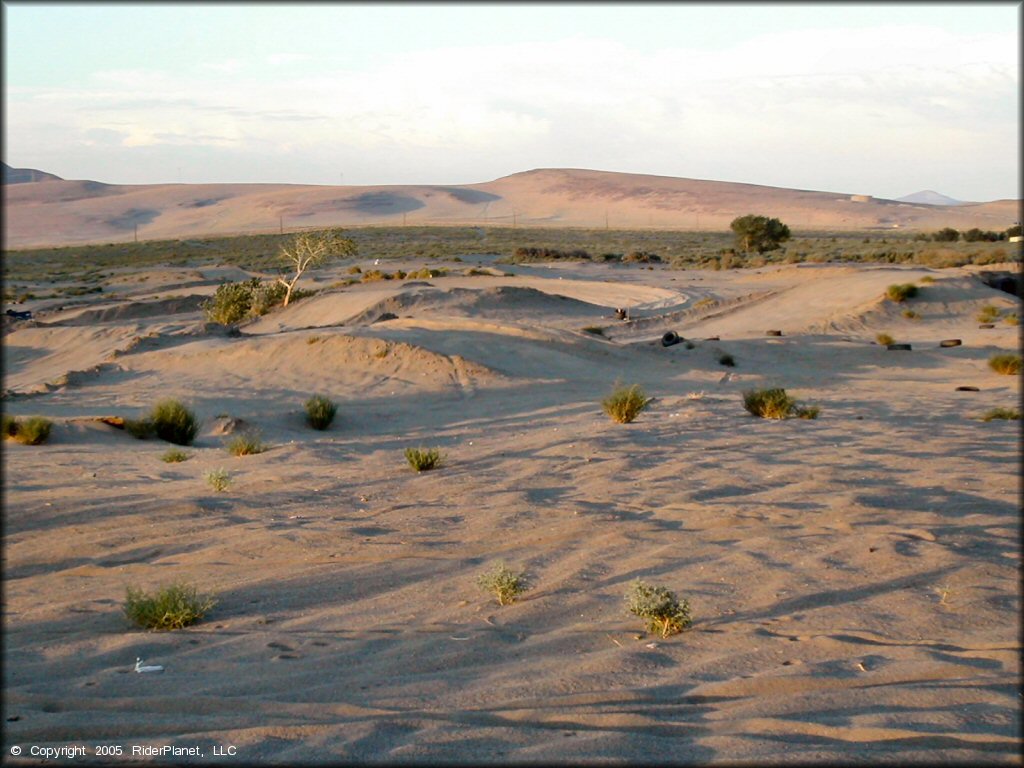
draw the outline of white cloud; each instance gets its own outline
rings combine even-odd
[[[309,63],[309,55],[286,52],[269,54],[259,63],[235,59],[197,64],[195,73],[113,70],[97,73],[90,88],[70,90],[12,88],[8,92],[8,146],[12,154],[30,154],[41,125],[51,138],[62,129],[66,146],[119,138],[124,147],[210,147],[241,153],[282,154],[341,157],[367,169],[365,179],[346,175],[347,184],[444,181],[428,175],[440,166],[467,182],[541,165],[571,165],[716,178],[715,166],[764,174],[747,180],[825,189],[851,186],[870,192],[868,164],[901,159],[953,179],[958,164],[978,167],[1017,155],[1018,80],[1015,33],[957,37],[931,28],[892,28],[772,34],[719,51],[674,49],[646,52],[610,40],[574,39],[557,42],[438,49],[401,55],[374,69],[319,71],[289,77]],[[391,169],[393,176],[371,175],[373,167]],[[992,171],[1012,180],[1007,171],[1002,165]]]

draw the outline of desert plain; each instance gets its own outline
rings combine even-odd
[[[987,286],[972,266],[786,264],[722,271],[670,269],[664,265],[575,263],[500,265],[487,255],[467,254],[461,262],[395,261],[382,269],[447,266],[444,276],[344,284],[351,267],[374,268],[362,257],[312,271],[302,284],[319,292],[230,330],[207,322],[200,305],[223,282],[252,276],[229,266],[126,268],[106,276],[103,292],[37,306],[33,320],[4,325],[4,414],[49,418],[53,432],[42,446],[4,442],[4,745],[88,746],[83,762],[118,762],[92,754],[96,745],[199,747],[206,756],[173,758],[176,763],[209,763],[215,748],[235,750],[220,762],[299,763],[1020,763],[1020,421],[980,419],[988,409],[1018,407],[1021,379],[988,368],[992,354],[1019,352],[1019,326],[977,321],[984,305],[1020,315],[1020,298]],[[127,587],[153,590],[174,582],[189,582],[218,601],[201,623],[173,632],[147,632],[130,626],[122,610]],[[203,424],[185,462],[165,464],[166,441],[136,439],[109,421],[141,417],[166,396],[191,406]],[[669,588],[690,605],[694,624],[682,633],[661,638],[628,612],[624,595],[637,578]],[[821,412],[816,419],[761,420],[743,410],[743,392],[777,386]],[[500,606],[476,581],[498,561],[527,574],[530,587],[516,602]],[[612,422],[599,405],[617,383],[640,385],[652,402],[631,424]],[[339,414],[326,432],[308,427],[302,404],[316,392],[335,400]],[[439,447],[445,464],[418,474],[405,462],[404,449]],[[224,442],[243,430],[258,430],[265,452],[233,457]],[[895,282],[919,285],[919,296],[901,305],[884,298]],[[221,468],[231,484],[218,493],[203,477]],[[165,668],[159,674],[135,674],[135,659]],[[911,349],[889,349],[875,339],[886,332]],[[670,330],[685,343],[661,345]]]

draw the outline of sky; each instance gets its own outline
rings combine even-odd
[[[536,168],[580,168],[748,183],[893,198],[928,189],[968,202],[1020,197],[1020,3],[853,4],[533,3],[233,3],[119,4],[4,1],[4,161],[14,167],[36,168],[67,178],[126,184],[240,182],[365,185],[477,183]]]

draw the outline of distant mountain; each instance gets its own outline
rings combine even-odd
[[[964,205],[963,201],[956,200],[937,192],[930,190],[923,190],[897,199],[897,202],[933,205],[947,206]]]
[[[59,181],[63,180],[61,177],[35,169],[13,168],[2,162],[3,170],[3,184],[12,184],[42,181]]]

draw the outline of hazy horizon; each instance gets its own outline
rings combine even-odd
[[[5,163],[68,177],[118,183],[471,184],[537,168],[581,168],[872,195],[890,200],[928,189],[965,202],[1019,198],[1019,3],[907,5],[397,5],[75,5],[5,2]]]

